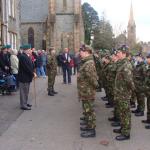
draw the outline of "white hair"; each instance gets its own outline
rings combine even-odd
[[[12,49],[11,52],[13,55],[17,55],[18,54],[18,50],[14,49]]]

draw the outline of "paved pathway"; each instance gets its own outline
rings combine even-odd
[[[26,111],[22,113],[18,119],[13,123],[11,125],[3,134],[0,138],[0,150],[150,150],[150,131],[144,129],[144,125],[140,122],[145,117],[141,118],[132,117],[132,129],[131,140],[123,142],[119,142],[114,140],[116,134],[112,133],[112,128],[107,120],[108,117],[111,116],[111,109],[106,109],[104,106],[104,102],[101,101],[100,98],[104,93],[97,93],[96,103],[95,105],[97,117],[97,138],[87,139],[80,138],[79,123],[79,119],[81,112],[81,104],[77,101],[76,80],[74,76],[72,85],[65,85],[61,84],[62,80],[61,76],[57,77],[56,89],[59,93],[56,97],[51,97],[47,96],[46,85],[46,79],[36,79],[37,103],[37,108],[35,107],[30,111]],[[110,143],[106,146],[99,143],[104,140],[106,140]],[[33,99],[32,87],[34,86],[31,86],[30,98]],[[18,96],[15,97],[18,99]]]

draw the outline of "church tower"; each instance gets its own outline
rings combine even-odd
[[[128,25],[128,44],[131,50],[133,48],[136,43],[136,26],[133,13],[133,7],[131,2],[131,4],[130,13]]]
[[[53,46],[57,49],[56,50],[62,51],[62,50],[67,47],[71,50],[74,51],[78,51],[80,47],[81,43],[82,40],[83,42],[83,35],[84,37],[83,30],[83,25],[81,9],[81,0],[49,0],[49,13],[47,23],[47,48],[51,46]]]

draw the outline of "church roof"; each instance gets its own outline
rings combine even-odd
[[[21,0],[21,21],[22,23],[29,22],[45,22],[48,15],[48,0]]]

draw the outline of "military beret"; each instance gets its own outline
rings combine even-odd
[[[23,45],[21,46],[23,50],[27,50],[31,48],[31,45],[29,44],[25,45]]]
[[[117,49],[117,51],[128,52],[129,50],[128,46],[124,45],[121,46],[121,47]]]
[[[80,46],[80,51],[84,51],[83,52],[87,51],[91,53],[93,52],[93,49],[89,46],[85,46],[85,45],[81,47]]]
[[[7,44],[6,47],[8,49],[12,48],[11,47],[11,45]]]

